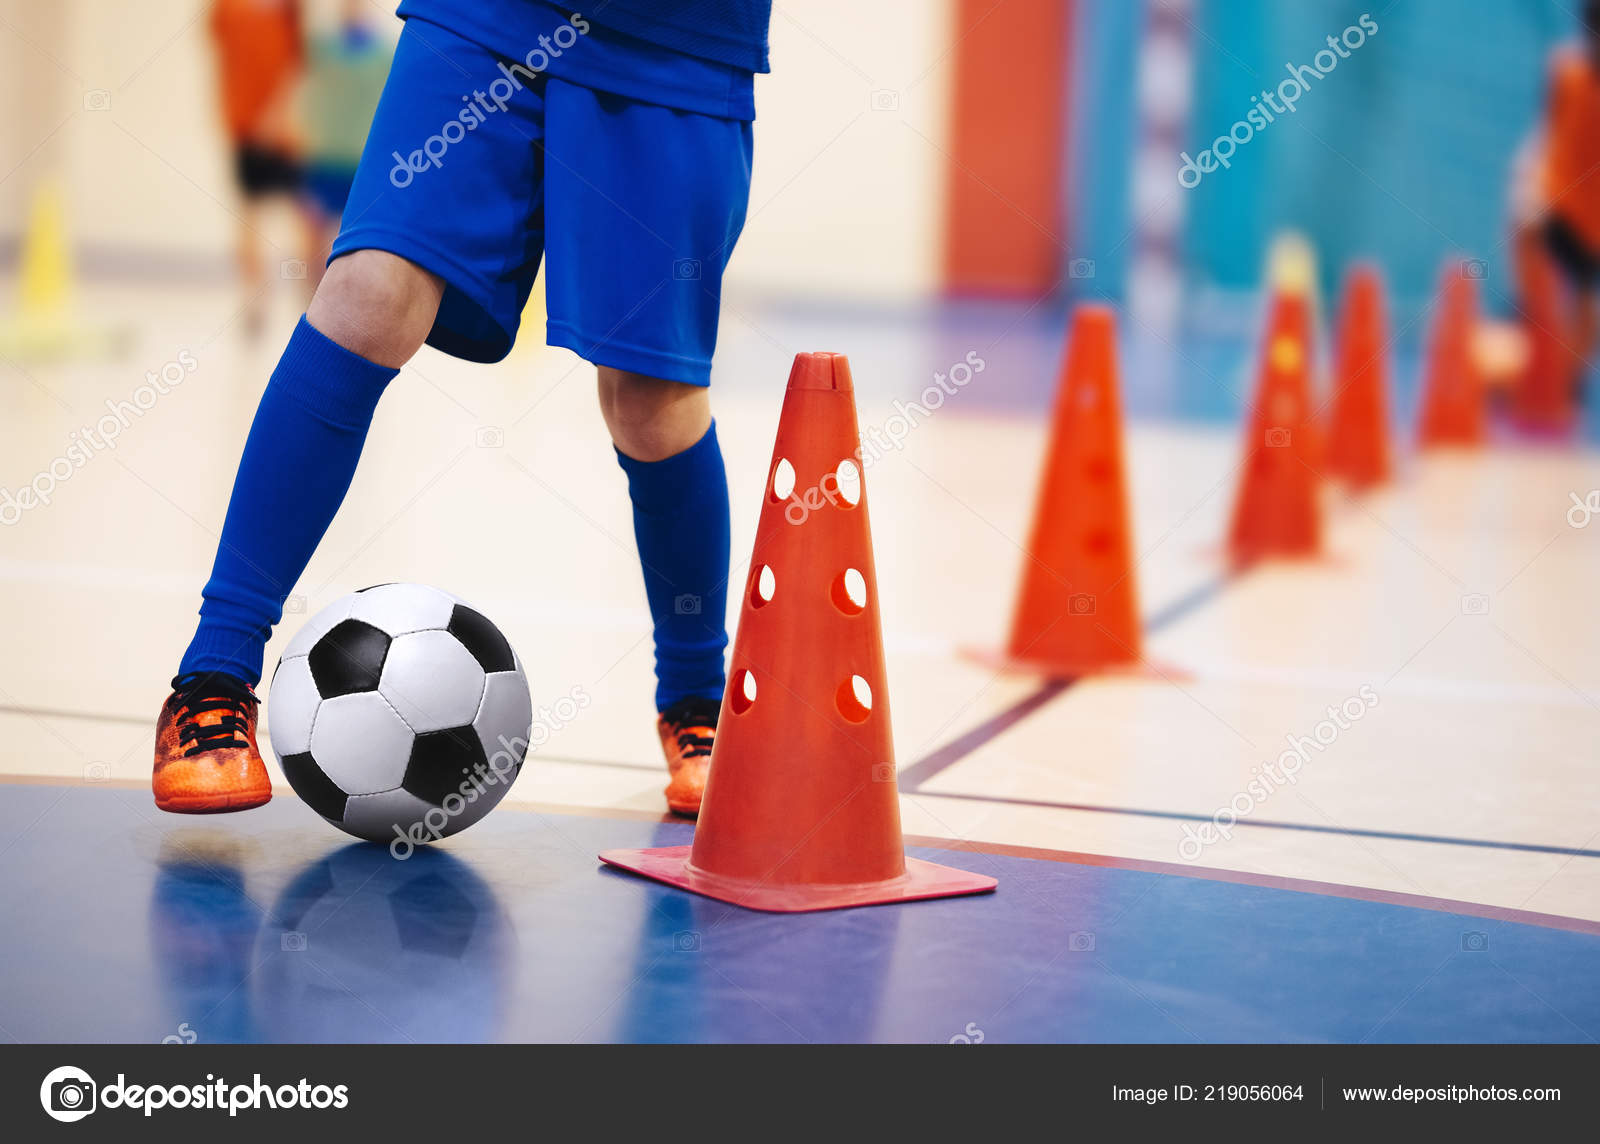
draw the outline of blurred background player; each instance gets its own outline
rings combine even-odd
[[[336,26],[311,33],[306,44],[305,77],[299,105],[304,141],[304,194],[317,234],[313,257],[307,261],[308,278],[313,286],[321,280],[390,66],[393,45],[378,35],[373,26],[373,7],[365,0],[342,0]]]
[[[1576,45],[1563,45],[1553,52],[1543,122],[1517,159],[1513,212],[1516,222],[1514,241],[1519,289],[1525,312],[1532,312],[1532,298],[1547,264],[1555,266],[1564,286],[1559,303],[1561,337],[1575,359],[1577,396],[1581,398],[1600,330],[1600,120],[1600,0],[1587,0],[1583,10],[1583,42]]]
[[[467,361],[497,362],[510,351],[541,261],[547,257],[547,340],[597,365],[600,406],[628,485],[656,647],[656,727],[671,778],[666,801],[679,814],[698,813],[724,688],[730,533],[727,482],[708,395],[726,262],[745,222],[751,177],[754,72],[766,70],[770,0],[611,0],[596,21],[540,1],[404,0],[398,12],[406,21],[325,275],[270,380],[245,444],[196,632],[158,718],[153,777],[156,804],[165,811],[200,813],[248,809],[272,796],[254,735],[264,648],[285,603],[346,495],[379,398],[423,343]],[[293,55],[285,42],[275,74],[287,73]]]
[[[294,100],[303,65],[302,19],[298,0],[215,0],[209,24],[215,47],[223,120],[231,142],[234,175],[242,197],[234,252],[247,299],[244,325],[253,336],[264,322],[269,275],[263,254],[264,206],[274,198],[294,206],[308,249],[314,249],[316,229],[299,203],[302,176],[298,156],[298,132],[294,119]]]

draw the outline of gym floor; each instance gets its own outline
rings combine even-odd
[[[862,428],[883,427],[941,371],[976,351],[986,370],[867,468],[905,827],[914,853],[999,877],[995,895],[814,915],[753,914],[599,868],[599,849],[686,842],[692,827],[663,815],[663,773],[651,719],[651,641],[625,495],[592,393],[592,369],[529,333],[508,363],[478,368],[424,350],[384,401],[350,499],[305,577],[267,662],[304,616],[362,585],[403,578],[447,587],[493,617],[521,652],[537,708],[579,688],[590,702],[535,753],[498,812],[407,863],[349,841],[281,790],[266,809],[198,821],[157,813],[147,789],[152,722],[191,626],[245,429],[292,316],[286,299],[259,342],[244,339],[229,289],[88,287],[82,310],[131,332],[118,358],[0,365],[12,397],[0,436],[12,488],[65,452],[72,434],[187,352],[195,370],[0,536],[0,578],[10,600],[0,627],[0,856],[29,874],[0,886],[0,1034],[19,1040],[1086,1040],[1588,1041],[1600,1038],[1600,777],[1600,616],[1583,604],[1600,568],[1600,535],[1573,506],[1600,485],[1595,451],[1506,441],[1478,454],[1403,455],[1396,483],[1360,500],[1331,491],[1327,558],[1230,575],[1218,552],[1241,452],[1236,409],[1187,409],[1184,372],[1200,370],[1241,403],[1249,387],[1247,342],[1161,352],[1131,337],[1123,362],[1132,504],[1151,675],[1055,684],[998,676],[958,654],[1003,638],[1021,553],[1062,338],[1061,315],[995,305],[901,314],[800,311],[735,299],[727,306],[714,397],[732,485],[736,582],[749,551],[789,360],[799,350],[835,349],[851,356]],[[1254,798],[1249,783],[1297,739],[1306,758],[1293,783]],[[1369,693],[1377,699],[1326,744],[1315,738],[1330,709]],[[1397,362],[1397,425],[1410,426],[1413,364]]]

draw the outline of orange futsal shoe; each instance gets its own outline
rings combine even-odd
[[[154,757],[153,788],[156,805],[163,811],[194,814],[239,811],[263,805],[271,799],[271,784],[255,740],[259,701],[251,687],[237,677],[220,673],[193,672],[173,679],[173,691],[163,706],[158,723]]]
[[[691,817],[698,815],[709,769],[720,705],[719,701],[698,697],[689,697],[674,704],[658,715],[658,731],[671,778],[665,792],[669,808],[675,813]]]

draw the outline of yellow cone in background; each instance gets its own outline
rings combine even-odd
[[[1274,237],[1268,252],[1266,285],[1268,292],[1290,293],[1306,297],[1310,300],[1314,316],[1320,309],[1320,299],[1318,294],[1317,263],[1315,249],[1304,235],[1293,231],[1282,231]]]
[[[19,281],[19,302],[24,319],[64,315],[70,308],[72,266],[66,232],[63,196],[58,179],[46,178],[34,190],[22,245]]]
[[[35,186],[23,235],[17,287],[17,312],[0,319],[0,354],[17,359],[35,360],[90,354],[96,355],[114,351],[124,340],[112,329],[79,324],[74,315],[73,264],[67,232],[65,196],[58,178],[46,177]]]

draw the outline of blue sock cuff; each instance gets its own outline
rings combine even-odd
[[[679,453],[655,462],[635,460],[614,447],[619,464],[627,475],[631,501],[636,509],[656,514],[680,504],[685,486],[697,481],[704,466],[709,462],[720,462],[720,448],[716,434],[716,424],[714,418],[706,432],[698,442]]]
[[[344,429],[365,430],[384,391],[399,371],[372,362],[337,344],[301,318],[269,383],[269,388],[292,400],[327,423]]]

